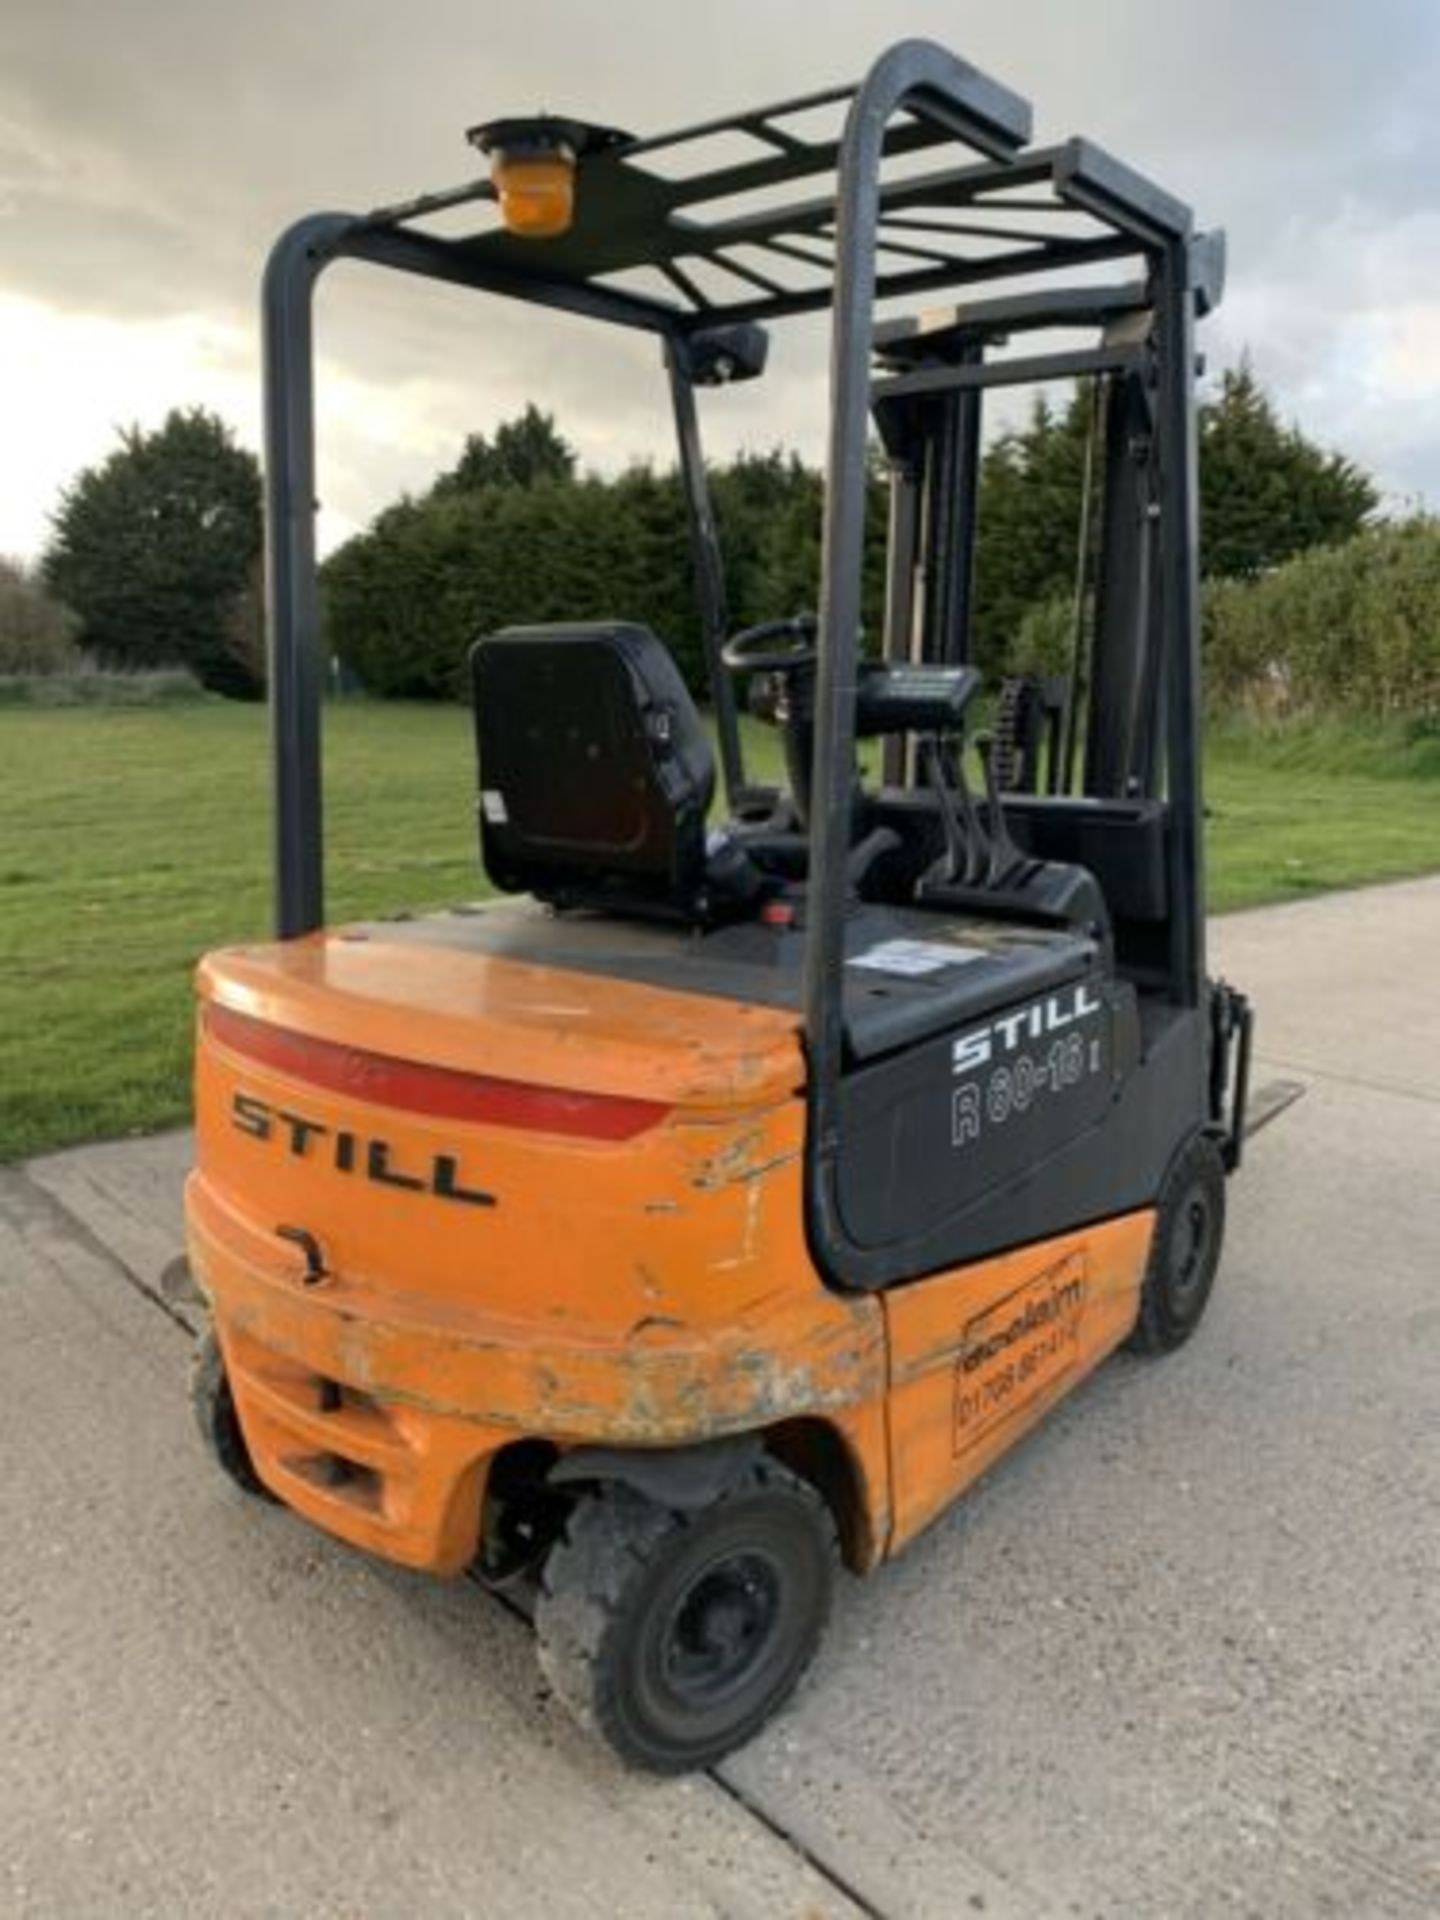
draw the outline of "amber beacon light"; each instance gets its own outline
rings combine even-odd
[[[591,130],[575,122],[547,117],[498,121],[472,129],[467,138],[491,159],[491,175],[506,228],[518,236],[539,239],[559,237],[570,229],[574,215],[577,159]]]

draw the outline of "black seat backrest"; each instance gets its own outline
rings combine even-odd
[[[707,817],[716,785],[711,745],[674,661],[655,635],[641,626],[606,623],[504,629],[477,641],[471,655],[480,779],[481,844],[485,867],[496,886],[562,904],[616,905],[691,916],[705,884]]]

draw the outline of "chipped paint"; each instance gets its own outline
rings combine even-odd
[[[740,1130],[729,1130],[722,1146],[702,1160],[692,1177],[691,1185],[700,1191],[711,1191],[755,1176],[769,1168],[775,1158],[762,1159],[770,1144],[766,1130],[760,1127],[747,1127]]]
[[[722,1272],[754,1264],[759,1254],[764,1193],[760,1185],[752,1183],[745,1187],[741,1238],[735,1254],[712,1261],[712,1271]]]
[[[801,1157],[801,1150],[797,1147],[750,1167],[736,1178],[748,1182],[755,1182],[764,1179],[786,1167],[797,1165]]]
[[[627,1341],[651,1340],[657,1334],[666,1334],[676,1331],[683,1331],[685,1324],[681,1319],[669,1315],[651,1314],[640,1317],[627,1331],[625,1337]]]
[[[618,1073],[619,1044],[607,1026],[630,1001],[619,995],[581,1029],[528,1034],[524,1070],[539,1078],[650,1095],[704,1089],[705,1105],[678,1105],[670,1121],[617,1148],[476,1126],[464,1142],[506,1205],[483,1219],[428,1205],[420,1195],[378,1189],[358,1195],[309,1162],[267,1167],[262,1189],[249,1143],[227,1123],[230,1101],[242,1079],[266,1097],[291,1098],[284,1076],[257,1074],[201,1039],[197,1068],[198,1172],[188,1195],[195,1263],[215,1297],[218,1324],[241,1332],[256,1354],[254,1405],[262,1402],[269,1363],[356,1386],[415,1440],[427,1463],[420,1477],[363,1517],[351,1506],[336,1529],[381,1553],[396,1553],[412,1493],[437,1513],[468,1497],[474,1461],[509,1437],[540,1437],[558,1445],[671,1446],[755,1430],[781,1420],[821,1417],[868,1435],[863,1481],[886,1501],[884,1317],[872,1296],[841,1297],[824,1288],[805,1249],[800,1183],[804,1104],[792,1095],[799,1055],[777,1045],[772,1015],[745,1025],[743,1046],[717,1030],[712,1002],[682,1036],[678,1015],[646,1078]],[[274,1239],[273,1221],[292,1218],[323,1237],[337,1275],[323,1298],[294,1284]],[[321,1032],[320,1000],[334,1022],[336,981],[291,981],[296,1025]],[[430,1051],[458,1060],[477,1045],[469,1014],[438,1030]],[[435,1125],[416,1115],[396,1122],[397,1149],[425,1152]],[[336,1093],[316,1105],[327,1126],[349,1125],[348,1096]],[[322,1526],[334,1519],[317,1497],[296,1502]],[[257,1420],[256,1452],[281,1442]],[[422,1551],[408,1535],[403,1554],[414,1563]],[[432,1425],[445,1441],[427,1453]]]
[[[665,1298],[667,1291],[661,1279],[644,1260],[636,1260],[633,1265],[633,1270],[639,1290],[647,1300],[655,1301]]]

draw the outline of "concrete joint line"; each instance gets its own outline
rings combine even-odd
[[[44,1216],[58,1233],[119,1274],[125,1283],[193,1339],[199,1334],[195,1323],[167,1299],[158,1287],[132,1268],[78,1216],[20,1167],[1,1172],[6,1182],[31,1214]]]

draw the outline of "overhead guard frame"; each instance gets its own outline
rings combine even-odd
[[[496,232],[455,240],[417,230],[413,222],[494,195],[486,179],[359,216],[327,212],[303,218],[282,234],[268,261],[262,293],[265,384],[266,547],[275,797],[277,934],[301,937],[324,923],[320,730],[322,676],[315,543],[313,296],[318,277],[336,259],[356,260],[654,333],[665,346],[699,561],[700,602],[728,778],[736,772],[734,704],[717,656],[723,636],[723,579],[681,347],[695,331],[831,309],[830,412],[824,512],[809,907],[804,1003],[810,1101],[806,1209],[813,1247],[836,1278],[865,1284],[864,1259],[850,1243],[834,1206],[842,1052],[843,938],[859,641],[867,439],[876,302],[1141,255],[1151,296],[1158,449],[1164,468],[1158,549],[1168,637],[1162,689],[1171,840],[1170,998],[1198,1009],[1204,984],[1199,758],[1192,219],[1187,207],[1086,140],[1026,151],[1032,118],[1026,102],[931,42],[902,41],[883,54],[857,88],[810,95],[649,140],[620,141],[582,157],[574,233],[543,244]],[[1098,234],[1015,236],[997,252],[914,261],[915,208],[946,219],[944,231],[965,239],[965,211],[1086,215]],[[644,158],[714,134],[740,132],[773,149],[757,160],[672,181],[644,168]],[[737,218],[697,222],[685,208],[833,171],[833,192]],[[840,142],[804,142],[779,125],[791,115],[850,98]],[[796,267],[808,257],[824,283],[787,288],[726,251],[756,244]],[[981,157],[933,173],[881,177],[887,159],[957,142]],[[612,283],[617,272],[658,263],[676,299],[648,299]],[[737,285],[729,300],[706,295],[681,263],[696,256]]]

